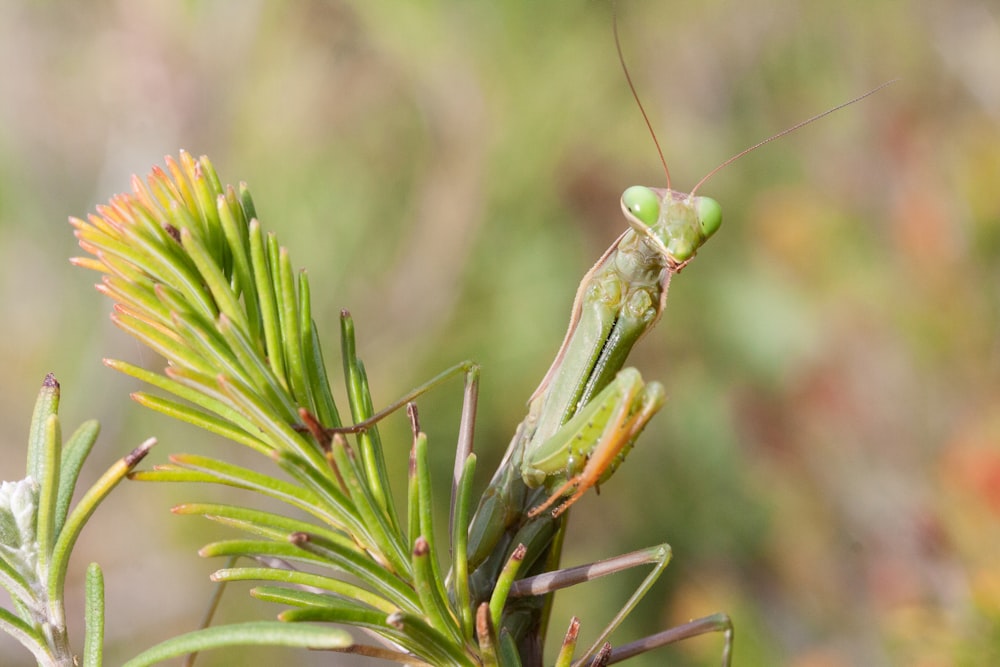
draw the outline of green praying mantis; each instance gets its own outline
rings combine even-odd
[[[540,637],[544,637],[550,606],[540,597],[560,588],[640,565],[653,565],[652,570],[590,648],[574,661],[575,631],[571,627],[555,665],[611,664],[656,647],[708,632],[723,632],[722,665],[731,664],[734,625],[725,613],[705,617],[611,651],[604,641],[641,599],[668,564],[671,552],[665,544],[588,566],[558,570],[566,512],[587,491],[607,481],[628,454],[644,427],[665,402],[665,390],[659,382],[644,382],[638,370],[624,366],[634,344],[657,323],[664,310],[671,278],[682,270],[722,224],[721,206],[714,200],[695,193],[720,170],[759,147],[877,92],[892,81],[788,128],[736,154],[711,171],[686,194],[671,189],[669,169],[626,67],[625,76],[655,143],[666,175],[667,188],[629,187],[621,197],[621,209],[629,226],[581,279],[572,308],[568,330],[553,363],[529,400],[527,415],[518,428],[467,529],[466,559],[447,578],[455,597],[481,609],[488,604],[501,639],[506,634],[508,650],[497,664],[541,665]],[[464,372],[466,384],[452,501],[452,518],[455,522],[455,489],[472,447],[479,366],[466,362],[446,371],[368,419],[349,427],[328,430],[328,434],[361,432],[448,377]],[[499,586],[516,558],[519,578],[506,588]],[[624,68],[624,62],[616,29],[614,38]],[[498,602],[497,589],[505,591]]]
[[[664,310],[670,278],[693,258],[697,250],[721,225],[721,206],[711,198],[638,186],[627,189],[620,200],[629,227],[607,250],[580,283],[572,311],[569,328],[556,358],[529,402],[529,412],[511,443],[507,458],[487,490],[470,527],[469,567],[482,569],[484,582],[492,581],[512,545],[535,543],[535,555],[544,570],[557,563],[563,527],[562,516],[587,490],[606,481],[618,467],[649,420],[665,403],[665,390],[659,382],[645,383],[635,368],[622,368],[634,343],[656,323]],[[645,554],[655,568],[578,664],[596,652],[605,639],[656,580],[669,558],[669,549],[664,545]],[[695,626],[697,633],[717,629],[727,633],[723,664],[729,664],[733,630],[728,617],[718,616]],[[547,611],[540,608],[538,624],[545,624]],[[548,517],[541,534],[535,522]],[[522,659],[533,648],[522,646]],[[632,567],[619,560],[614,567]],[[554,505],[549,517],[543,516]]]

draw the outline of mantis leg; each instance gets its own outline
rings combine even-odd
[[[658,579],[669,563],[672,553],[669,545],[663,544],[589,564],[538,575],[517,581],[511,588],[509,596],[513,598],[547,594],[554,591],[639,566],[652,565],[652,570],[601,633],[590,648],[572,666],[581,667],[600,650],[607,638],[633,609]],[[733,625],[726,614],[715,614],[653,635],[613,650],[606,664],[612,664],[664,645],[709,632],[723,632],[725,639],[721,663],[725,667],[730,665],[733,640]]]
[[[523,465],[525,479],[536,483],[547,478],[554,481],[563,475],[569,475],[543,503],[527,513],[528,518],[536,517],[566,495],[570,496],[551,512],[556,519],[589,490],[607,480],[631,449],[640,432],[663,404],[665,397],[662,385],[654,382],[644,384],[637,370],[629,368],[619,372],[614,381],[557,432],[556,436],[539,447]]]
[[[598,444],[588,459],[583,471],[569,479],[552,493],[543,503],[528,512],[528,517],[532,518],[544,511],[571,490],[572,494],[552,511],[552,515],[555,519],[562,514],[591,488],[597,486],[609,467],[614,466],[619,456],[635,439],[655,410],[651,412],[636,414],[620,425],[616,424],[611,436]]]
[[[465,374],[466,380],[467,400],[469,396],[469,385],[474,384],[476,388],[471,392],[473,408],[475,404],[475,398],[478,394],[479,365],[474,362],[466,360],[446,369],[426,382],[418,386],[386,407],[363,420],[351,425],[325,429],[327,433],[331,435],[336,433],[347,434],[353,434],[365,431],[425,393],[448,380],[461,374]]]
[[[404,407],[425,393],[456,376],[464,375],[463,405],[456,449],[455,463],[453,474],[450,508],[450,529],[454,530],[455,508],[458,488],[466,460],[473,451],[475,422],[477,409],[480,366],[472,361],[463,361],[449,368],[415,388],[386,407],[363,420],[349,426],[323,429],[323,437],[330,438],[336,434],[356,434],[366,432],[388,416]]]
[[[612,650],[608,664],[618,663],[640,654],[659,647],[711,632],[722,632],[725,640],[721,663],[723,667],[730,667],[731,663],[734,631],[732,622],[727,613],[717,613],[671,628],[619,647]]]

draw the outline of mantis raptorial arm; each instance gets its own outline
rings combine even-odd
[[[553,516],[558,517],[588,489],[606,480],[624,459],[647,422],[663,404],[666,395],[661,384],[654,382],[644,385],[638,371],[627,367],[619,372],[614,381],[606,387],[589,403],[584,406],[550,439],[526,455],[521,467],[522,478],[531,486],[542,485],[557,486],[546,501],[528,512],[529,519],[536,516],[559,500],[564,494],[571,493],[568,499],[553,510]]]

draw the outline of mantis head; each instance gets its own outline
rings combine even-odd
[[[624,191],[621,200],[621,207],[629,224],[640,236],[650,239],[665,256],[676,264],[682,264],[692,258],[696,252],[720,227],[722,218],[721,207],[717,201],[708,197],[684,194],[665,188],[652,188],[641,186],[633,186]]]

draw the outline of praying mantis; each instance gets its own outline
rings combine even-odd
[[[636,186],[625,190],[620,203],[630,228],[617,238],[581,281],[571,313],[569,328],[556,358],[530,400],[528,414],[518,428],[505,457],[481,501],[468,529],[468,584],[474,605],[492,598],[503,568],[520,548],[521,568],[531,574],[552,570],[558,561],[565,512],[589,489],[607,480],[624,458],[647,423],[665,402],[665,390],[659,382],[644,382],[636,368],[622,368],[633,344],[657,322],[663,312],[671,277],[683,268],[721,225],[721,206],[710,198],[661,189]],[[539,635],[528,630],[546,622],[546,610],[516,605],[518,597],[535,597],[564,586],[641,564],[653,564],[652,571],[594,644],[574,665],[584,664],[657,579],[669,560],[669,546],[663,545],[608,561],[600,572],[591,569],[525,577],[512,587],[513,609],[507,617],[527,616],[520,639]],[[663,642],[712,631],[722,631],[727,635],[722,664],[729,665],[733,627],[727,615],[717,615],[692,622]],[[456,459],[456,472],[471,448],[473,418],[463,410],[462,445]],[[467,407],[474,406],[478,370],[459,365],[467,371]],[[368,420],[373,423],[437,382],[437,378]],[[521,646],[521,664],[540,664],[540,647]],[[367,422],[335,431],[362,431]]]
[[[644,382],[638,370],[624,366],[634,344],[658,322],[664,310],[671,278],[682,270],[722,224],[721,206],[713,199],[695,193],[720,170],[759,147],[875,93],[890,82],[788,128],[740,152],[713,169],[686,194],[672,189],[667,164],[626,67],[626,79],[655,142],[666,176],[667,188],[629,187],[621,197],[621,208],[628,226],[582,278],[572,307],[568,330],[552,364],[528,402],[528,413],[518,428],[470,523],[452,527],[462,533],[460,562],[447,577],[453,597],[481,610],[488,605],[487,619],[476,621],[481,646],[496,630],[502,645],[496,665],[541,665],[541,638],[548,623],[549,604],[543,596],[557,589],[639,565],[653,565],[652,570],[590,648],[574,661],[575,632],[572,628],[555,663],[559,665],[611,664],[661,645],[708,632],[723,632],[722,665],[730,665],[733,643],[733,624],[726,614],[711,615],[616,649],[604,648],[605,640],[650,588],[670,561],[670,548],[665,544],[588,566],[557,571],[567,510],[589,490],[607,481],[628,454],[642,430],[665,402],[665,390],[659,382]],[[329,435],[362,431],[447,377],[464,371],[466,386],[452,503],[453,524],[459,479],[472,447],[479,368],[467,362],[450,369],[368,419],[353,426],[327,430]],[[615,42],[624,65],[616,29]]]
[[[721,207],[712,199],[673,191],[635,186],[626,190],[620,203],[629,227],[609,248],[580,282],[567,333],[558,354],[529,403],[529,413],[517,431],[506,458],[486,492],[470,527],[469,566],[482,568],[486,582],[491,581],[510,546],[537,540],[536,556],[544,567],[558,561],[563,523],[555,523],[589,489],[607,480],[629,452],[640,432],[665,401],[664,387],[656,382],[644,383],[637,369],[622,367],[633,344],[657,322],[664,310],[670,278],[692,259],[698,249],[721,225]],[[648,563],[656,563],[652,572],[578,665],[593,653],[654,582],[670,557],[668,548],[663,544]],[[728,666],[732,642],[732,626],[727,616],[718,616],[698,627],[698,633],[717,629],[726,633],[723,664]],[[554,504],[559,503],[551,512],[551,542],[538,538],[536,521]],[[535,505],[535,498],[547,491],[548,496]],[[542,625],[547,611],[538,610]]]
[[[530,400],[528,414],[522,422],[469,527],[467,568],[474,603],[490,599],[502,568],[522,545],[528,545],[519,559],[530,573],[534,564],[546,571],[557,561],[565,512],[589,489],[607,480],[619,465],[648,421],[665,403],[665,390],[659,382],[644,382],[636,368],[622,368],[632,346],[662,316],[671,277],[687,264],[721,224],[721,207],[714,200],[664,189],[635,186],[625,191],[620,204],[630,227],[615,241],[580,282],[567,333],[554,362]],[[653,564],[653,570],[592,646],[575,665],[583,665],[653,584],[671,558],[667,544],[606,561],[601,568],[578,569],[527,577],[516,582],[511,591],[515,613],[524,614],[515,598],[540,596],[553,590],[638,565]],[[467,383],[456,472],[471,450],[478,368],[460,363],[364,422],[330,432],[360,432],[455,371],[466,370]],[[722,664],[729,665],[733,627],[727,615],[716,615],[692,622],[659,639],[662,644],[713,630],[727,634]],[[539,649],[522,649],[521,664],[534,664],[541,659]],[[604,658],[616,662],[640,650],[632,644]],[[549,508],[562,500],[549,514]]]
[[[721,207],[714,199],[694,194],[716,172],[755,149],[874,93],[892,81],[788,128],[731,157],[706,175],[688,194],[671,190],[665,161],[668,188],[629,187],[621,197],[621,207],[628,226],[584,276],[577,291],[566,335],[552,364],[529,400],[528,414],[518,428],[467,529],[467,549],[447,579],[456,598],[495,611],[492,622],[514,647],[498,653],[497,665],[542,665],[540,638],[546,634],[550,598],[542,597],[556,590],[636,566],[653,565],[650,572],[589,649],[574,661],[576,631],[572,625],[555,664],[560,667],[615,663],[662,645],[710,632],[723,633],[722,666],[730,666],[733,647],[733,623],[727,614],[712,614],[613,650],[604,642],[657,580],[671,559],[670,547],[664,544],[590,565],[557,571],[567,510],[587,491],[607,481],[627,455],[641,431],[666,400],[663,386],[657,382],[644,382],[638,370],[624,366],[632,346],[657,323],[664,310],[671,278],[682,270],[721,225]],[[451,375],[465,372],[466,386],[452,499],[452,523],[459,477],[472,448],[479,368],[467,361],[451,368],[370,418],[353,426],[327,430],[331,433],[361,432]],[[524,576],[501,587],[498,582],[515,577],[510,571],[513,561]]]

